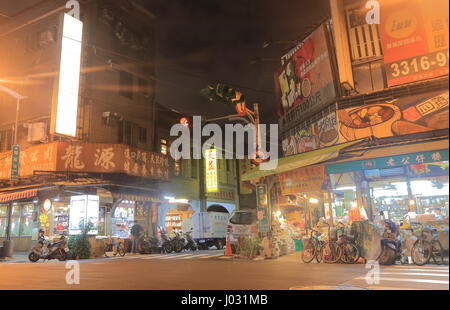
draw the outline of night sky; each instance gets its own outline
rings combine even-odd
[[[293,46],[287,45],[273,45],[265,49],[260,46],[267,40],[292,40],[304,38],[306,32],[311,30],[315,23],[328,15],[327,0],[150,0],[140,0],[158,16],[157,40],[158,44],[157,76],[160,81],[158,86],[157,101],[178,111],[192,115],[220,116],[234,113],[234,109],[225,106],[212,104],[198,94],[200,89],[219,81],[233,86],[244,93],[248,103],[260,102],[263,121],[277,122],[273,79],[273,74],[279,69],[281,56]],[[278,61],[262,62],[252,65],[248,63],[255,57],[275,59]]]

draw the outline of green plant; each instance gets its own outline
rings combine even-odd
[[[261,245],[261,240],[262,239],[257,236],[253,237],[245,237],[241,239],[237,250],[237,254],[242,257],[251,259],[259,255],[262,249]]]
[[[85,259],[90,258],[91,254],[91,246],[88,239],[88,233],[93,227],[92,223],[89,222],[87,225],[80,225],[81,233],[78,235],[71,235],[68,241],[69,253],[69,257],[76,258]]]

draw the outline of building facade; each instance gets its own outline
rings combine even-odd
[[[272,212],[280,211],[295,228],[301,229],[316,224],[324,217],[331,223],[371,220],[382,211],[391,219],[400,222],[408,215],[420,219],[441,220],[449,215],[448,180],[448,1],[408,1],[400,0],[378,1],[380,10],[366,7],[366,1],[348,0],[329,0],[330,16],[281,59],[282,66],[276,76],[277,103],[279,110],[280,141],[283,155],[276,169],[264,172],[255,169],[242,176],[244,181],[268,184]],[[368,17],[379,16],[380,20],[368,24]]]

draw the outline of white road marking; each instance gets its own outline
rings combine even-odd
[[[407,275],[422,276],[426,276],[443,277],[449,277],[449,275],[447,274],[428,273],[418,272],[380,272],[380,275],[393,275],[391,274],[400,275]]]
[[[388,278],[380,277],[380,282],[385,281],[405,282],[412,282],[423,283],[442,284],[449,284],[449,281],[437,280],[421,279],[401,278]],[[366,280],[366,277],[358,277],[354,279],[357,280]]]

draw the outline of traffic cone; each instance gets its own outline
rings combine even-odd
[[[227,237],[226,242],[226,246],[224,256],[233,256],[232,250],[231,249],[231,245],[229,240]]]

